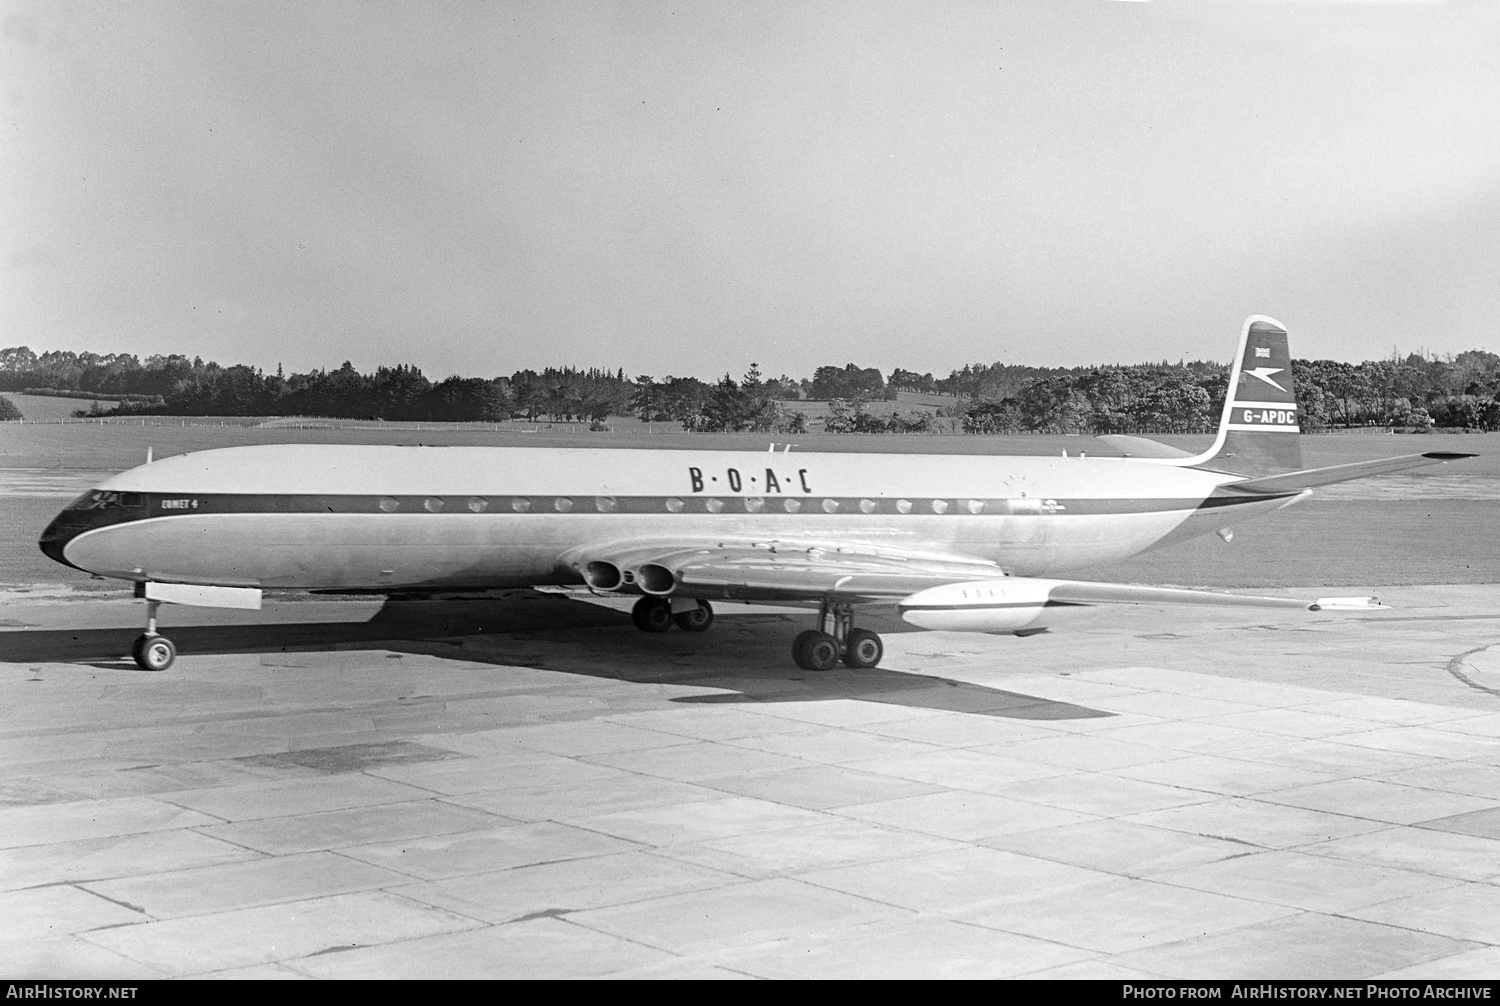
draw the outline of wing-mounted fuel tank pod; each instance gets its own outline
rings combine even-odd
[[[904,621],[924,629],[1028,635],[1046,629],[1060,620],[1091,610],[1093,606],[1082,602],[1057,600],[1050,596],[1057,581],[1026,578],[1007,578],[946,584],[917,592],[898,603],[898,610]]]

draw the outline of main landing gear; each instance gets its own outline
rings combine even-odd
[[[668,631],[674,624],[684,631],[695,632],[706,632],[714,622],[714,612],[708,601],[695,599],[678,599],[648,595],[640,598],[632,610],[632,619],[636,627],[644,632],[657,633]]]
[[[797,636],[793,644],[793,657],[796,664],[803,669],[824,671],[833,669],[841,659],[850,668],[870,668],[878,665],[883,656],[883,644],[879,635],[872,631],[853,628],[852,604],[823,599],[820,606],[819,629],[806,630]]]
[[[132,657],[140,668],[150,671],[161,671],[167,669],[174,661],[177,649],[170,639],[157,633],[156,628],[156,615],[161,602],[147,599],[147,622],[145,634],[136,639],[132,647]]]
[[[854,628],[852,604],[824,599],[820,605],[819,628],[800,633],[793,643],[793,657],[798,667],[809,670],[830,671],[841,661],[849,667],[859,669],[877,667],[883,656],[883,644],[879,635],[873,631]],[[643,632],[660,633],[669,631],[673,625],[690,632],[707,632],[714,620],[714,612],[708,601],[697,599],[646,595],[636,601],[631,614],[635,626]]]

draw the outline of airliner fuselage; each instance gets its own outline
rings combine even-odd
[[[125,579],[266,588],[347,589],[475,588],[582,581],[591,542],[712,538],[827,542],[962,554],[991,561],[1015,576],[1045,575],[1126,557],[1172,537],[1212,530],[1244,515],[1284,505],[1297,493],[1260,497],[1214,495],[1233,476],[1113,458],[959,456],[650,450],[278,445],[218,450],[166,459],[114,476],[64,510],[42,541],[49,556],[93,573]]]

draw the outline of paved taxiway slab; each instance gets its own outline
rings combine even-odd
[[[1494,978],[1500,961],[1500,587],[1392,587],[1393,612],[1349,615],[1142,609],[1111,611],[1032,639],[908,632],[886,618],[887,658],[879,671],[798,672],[785,654],[805,614],[726,605],[710,634],[639,635],[619,610],[558,596],[400,603],[315,601],[273,604],[259,616],[172,609],[164,621],[184,653],[169,671],[149,675],[122,658],[141,616],[134,602],[10,595],[0,614],[0,975],[37,977],[767,977],[826,976]]]

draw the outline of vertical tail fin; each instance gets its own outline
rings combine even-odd
[[[1186,466],[1199,466],[1250,476],[1262,476],[1301,470],[1300,433],[1287,334],[1282,324],[1266,316],[1254,315],[1246,319],[1230,375],[1224,407],[1215,444],[1202,454],[1165,463]]]

